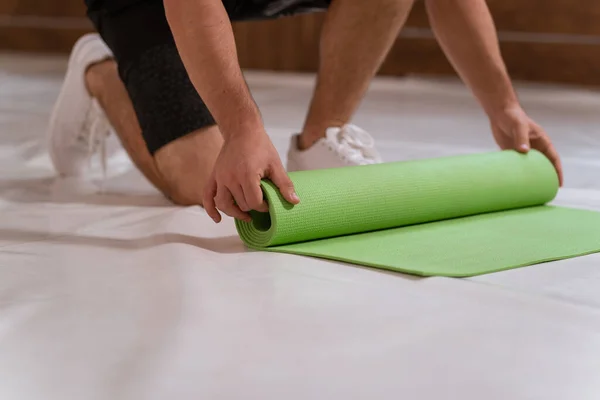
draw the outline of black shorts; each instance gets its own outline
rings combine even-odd
[[[101,36],[115,56],[120,76],[129,94],[139,121],[148,150],[152,154],[165,145],[196,130],[216,124],[213,117],[192,84],[177,51],[166,17],[162,0],[86,0],[89,16]],[[276,18],[299,13],[325,10],[331,0],[222,0],[231,20],[235,21]]]

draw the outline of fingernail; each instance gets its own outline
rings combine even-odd
[[[294,191],[291,195],[291,198],[295,201],[299,202],[300,200],[298,196]]]
[[[524,151],[529,151],[529,149],[530,149],[528,145],[524,144],[520,146],[520,149]]]

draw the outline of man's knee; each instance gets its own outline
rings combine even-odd
[[[222,146],[223,139],[216,125],[189,134],[172,142],[158,150],[154,155],[157,168],[164,182],[166,196],[176,204],[184,206],[201,205],[205,188],[211,175],[215,163]]]
[[[174,167],[168,163],[164,163],[159,169],[164,181],[164,185],[163,194],[176,205],[185,206],[203,205],[203,196],[211,171],[207,169],[194,169],[196,168],[187,169],[184,167]]]

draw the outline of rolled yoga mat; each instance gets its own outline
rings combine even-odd
[[[235,220],[238,233],[246,245],[254,249],[318,257],[424,276],[442,276],[465,277],[509,269],[547,261],[573,257],[600,251],[600,212],[544,205],[554,199],[558,189],[558,178],[552,165],[540,152],[532,151],[525,155],[510,150],[491,153],[354,167],[289,173],[302,203],[293,206],[285,201],[271,181],[262,181],[262,187],[269,206],[269,213],[251,212],[253,219],[251,223]]]

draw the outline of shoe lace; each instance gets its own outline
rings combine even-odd
[[[86,119],[86,124],[81,131],[77,139],[86,149],[89,164],[91,165],[92,156],[100,149],[100,160],[102,172],[102,180],[101,185],[103,189],[107,176],[107,160],[106,139],[110,133],[112,128],[99,104],[94,98]]]
[[[375,143],[373,137],[366,131],[354,125],[348,124],[341,127],[329,128],[327,131],[327,137],[332,139],[337,144],[338,152],[350,161],[360,164],[373,164],[379,162],[379,156],[375,148]]]

